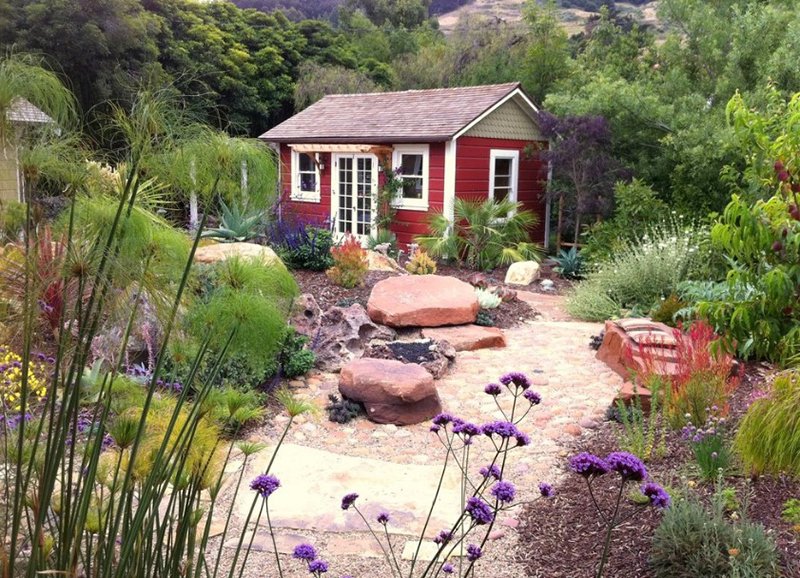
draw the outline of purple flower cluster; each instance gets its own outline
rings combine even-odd
[[[668,508],[671,502],[671,499],[668,493],[659,485],[652,482],[647,482],[641,488],[642,494],[648,497],[652,506],[659,509],[664,509]]]
[[[611,470],[615,471],[626,481],[642,482],[647,476],[647,471],[641,460],[632,454],[625,452],[613,452],[608,455],[605,461]]]
[[[494,485],[490,491],[491,495],[495,497],[500,502],[505,503],[509,503],[513,501],[516,495],[516,488],[511,482],[505,481],[499,481]]]
[[[483,525],[491,523],[494,519],[494,514],[492,508],[484,501],[480,497],[472,496],[468,501],[465,510],[470,516],[476,525]]]
[[[256,491],[260,496],[266,499],[280,487],[280,481],[275,476],[267,474],[261,474],[252,481],[250,486],[252,490]]]
[[[3,423],[8,430],[13,430],[17,428],[21,422],[25,421],[26,423],[32,419],[32,414],[26,413],[23,415],[18,413],[10,415],[6,418],[1,412],[0,415],[0,428],[1,430]]]
[[[530,440],[529,436],[517,428],[513,422],[499,420],[497,421],[488,423],[483,426],[482,431],[485,436],[492,437],[497,436],[503,439],[515,438],[518,446],[525,446],[530,444]]]
[[[377,517],[377,522],[383,525],[387,525],[390,519],[390,514],[387,512],[381,512]]]
[[[570,458],[569,465],[573,472],[577,473],[587,478],[595,477],[603,475],[609,471],[610,467],[606,462],[597,456],[586,452],[582,452]]]
[[[319,575],[327,572],[329,567],[327,562],[321,559],[317,559],[309,562],[308,567],[309,571],[313,574]]]
[[[501,470],[496,464],[492,464],[487,466],[480,468],[479,473],[482,477],[487,478],[491,476],[497,480],[501,480]]]
[[[469,544],[467,547],[467,559],[472,562],[476,561],[482,557],[482,551],[480,547],[474,544]]]
[[[541,496],[545,498],[550,498],[555,494],[555,490],[553,489],[552,485],[546,482],[541,482],[538,486]]]
[[[531,405],[537,405],[541,403],[542,399],[538,393],[530,389],[523,392],[523,397],[529,401]]]
[[[448,562],[443,564],[441,569],[444,574],[453,574],[455,570],[452,564]]]
[[[527,376],[520,372],[511,372],[500,377],[499,381],[508,387],[514,386],[521,389],[526,390],[531,387],[531,383]]]
[[[341,510],[348,510],[352,506],[353,506],[356,500],[360,496],[356,493],[349,493],[342,498],[341,505]]]
[[[434,537],[433,542],[439,545],[445,545],[450,542],[453,536],[452,532],[448,530],[441,530],[438,535]]]
[[[311,561],[317,558],[317,554],[315,548],[309,544],[305,543],[299,545],[295,547],[293,553],[293,557],[300,560]]]
[[[487,394],[491,396],[496,396],[500,395],[502,390],[500,385],[494,383],[490,383],[485,386],[484,391]]]

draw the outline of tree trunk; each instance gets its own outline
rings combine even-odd
[[[564,199],[564,194],[562,190],[559,194],[558,210],[558,214],[556,230],[556,244],[555,251],[557,252],[561,249],[562,231],[563,221]]]

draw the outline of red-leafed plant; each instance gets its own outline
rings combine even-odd
[[[356,237],[348,234],[345,240],[341,245],[331,248],[331,252],[334,262],[334,266],[326,272],[328,277],[336,284],[346,288],[352,288],[361,284],[368,271],[368,267],[367,254]]]
[[[738,383],[734,368],[734,357],[714,345],[720,338],[707,323],[699,321],[694,323],[686,330],[680,326],[673,331],[674,347],[657,338],[641,341],[635,351],[628,350],[627,356],[636,358],[635,366],[640,368],[636,376],[640,385],[653,390],[653,395],[662,396],[661,403],[671,426],[675,428],[683,427],[689,421],[696,425],[705,423],[709,414],[724,415],[728,412],[728,396]]]

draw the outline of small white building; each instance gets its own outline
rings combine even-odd
[[[6,138],[6,143],[0,142],[0,201],[23,201],[23,196],[22,178],[18,160],[18,143],[24,131],[32,126],[53,123],[52,119],[45,113],[25,99],[19,98],[13,102],[6,115],[7,121],[11,126],[10,138]]]

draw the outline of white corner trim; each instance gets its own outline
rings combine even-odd
[[[519,97],[534,113],[538,113],[539,109],[534,104],[524,93],[519,87],[501,99],[491,107],[460,130],[451,138],[454,140],[465,134],[476,125],[490,115],[507,102],[515,97]],[[533,118],[533,115],[529,115]]]
[[[456,191],[456,172],[457,142],[455,138],[445,142],[444,176],[443,183],[443,212],[448,221],[452,223],[454,219],[454,210]]]

